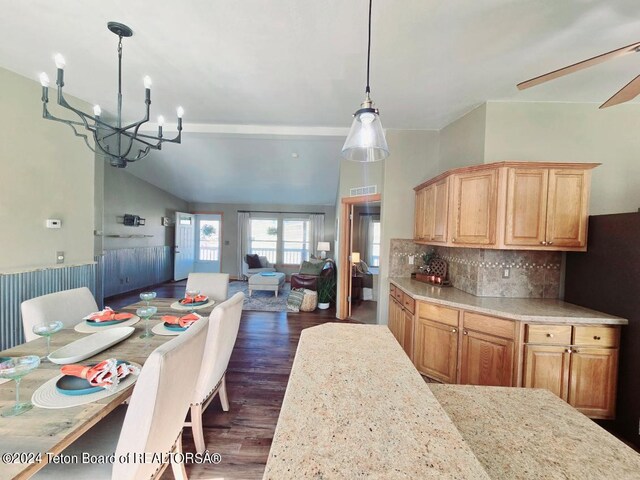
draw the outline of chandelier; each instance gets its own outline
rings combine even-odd
[[[56,54],[55,59],[57,70],[57,104],[76,114],[80,120],[69,120],[56,117],[48,111],[48,89],[50,81],[48,75],[44,72],[39,75],[42,88],[43,118],[64,123],[70,126],[77,137],[82,137],[90,150],[109,159],[111,165],[120,168],[126,167],[127,163],[139,160],[147,156],[151,150],[161,150],[163,142],[181,143],[182,119],[184,112],[181,106],[177,108],[177,126],[178,134],[173,139],[163,138],[164,117],[158,116],[158,131],[156,136],[139,133],[140,126],[149,121],[151,98],[151,80],[149,76],[144,77],[146,113],[142,119],[136,122],[123,125],[122,116],[122,37],[132,37],[133,31],[127,26],[117,22],[109,22],[107,26],[109,30],[118,36],[118,81],[117,114],[115,125],[101,118],[102,111],[99,105],[93,106],[93,116],[71,106],[65,99],[63,94],[65,61],[62,55]],[[93,137],[95,148],[89,142],[89,136]]]

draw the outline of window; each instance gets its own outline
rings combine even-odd
[[[198,261],[220,261],[220,220],[208,220],[200,219],[198,223],[199,227],[199,238]]]
[[[283,263],[290,265],[299,265],[304,261],[309,260],[310,249],[309,220],[287,220],[286,218],[283,222]]]
[[[277,263],[278,229],[278,223],[277,219],[262,219],[254,218],[250,220],[250,238],[249,253],[267,257],[270,263]]]
[[[370,233],[369,237],[370,241],[369,250],[370,253],[369,266],[376,267],[380,267],[380,251],[381,237],[380,220],[376,221],[372,221],[370,224]]]

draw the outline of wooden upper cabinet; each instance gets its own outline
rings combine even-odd
[[[532,246],[542,246],[546,240],[548,173],[548,169],[539,169],[509,168],[507,176],[507,187],[505,237],[504,241],[505,245]]]
[[[434,185],[430,185],[416,192],[416,205],[415,228],[415,239],[419,241],[427,241],[431,240],[433,236],[434,220],[434,194],[435,190]]]
[[[590,171],[586,170],[551,169],[549,173],[549,181],[547,225],[546,241],[547,245],[559,247],[581,247],[586,245],[588,214]]]
[[[434,184],[433,185],[433,224],[432,241],[435,242],[443,243],[447,242],[449,206],[449,179],[445,178]]]
[[[496,233],[498,186],[498,169],[491,169],[453,175],[453,200],[452,204],[453,212],[453,229],[451,243],[458,245],[494,245],[496,240]]]

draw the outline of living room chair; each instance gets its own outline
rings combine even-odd
[[[74,442],[63,453],[81,458],[85,452],[91,455],[110,455],[115,452],[115,463],[91,463],[49,464],[31,478],[70,480],[81,479],[93,479],[131,480],[159,478],[167,464],[150,461],[132,461],[121,463],[118,459],[132,454],[141,459],[145,452],[156,453],[164,459],[167,454],[182,454],[182,429],[199,373],[210,320],[204,318],[192,325],[189,329],[154,350],[147,359],[136,382],[128,407],[120,406]],[[171,455],[171,464],[175,479],[187,479],[184,463],[175,463],[180,455]]]
[[[81,321],[83,317],[99,310],[98,306],[90,290],[86,287],[72,289],[53,293],[27,300],[21,303],[21,309],[24,337],[27,342],[39,337],[32,332],[33,326],[44,322],[61,321],[65,327],[70,327],[74,326]]]
[[[186,290],[199,290],[201,295],[205,295],[217,302],[223,302],[228,298],[229,274],[221,273],[189,273],[186,285]]]
[[[274,265],[270,263],[266,256],[260,256],[258,257],[260,261],[261,267],[259,268],[250,268],[246,260],[246,255],[243,261],[243,274],[245,278],[247,278],[253,275],[258,274],[262,272],[275,272],[276,270]]]
[[[335,262],[332,260],[328,259],[314,265],[321,265],[314,270],[306,270],[306,268],[313,268],[304,264],[309,264],[312,262],[303,262],[298,273],[292,274],[290,280],[291,288],[305,288],[311,290],[317,291],[318,283],[319,278],[334,276],[336,275],[336,269]],[[314,273],[308,273],[306,272],[313,272]]]
[[[186,422],[184,426],[191,426],[195,445],[197,453],[204,453],[205,447],[202,419],[203,413],[218,393],[223,411],[229,411],[229,404],[226,387],[226,372],[237,337],[245,295],[240,291],[228,300],[222,303],[213,310],[209,318],[209,326],[204,354],[202,358],[200,371],[195,387],[190,409],[191,422]]]

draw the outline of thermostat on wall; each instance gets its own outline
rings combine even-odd
[[[46,227],[49,228],[53,229],[57,229],[61,228],[61,220],[59,219],[47,219],[46,222]]]

